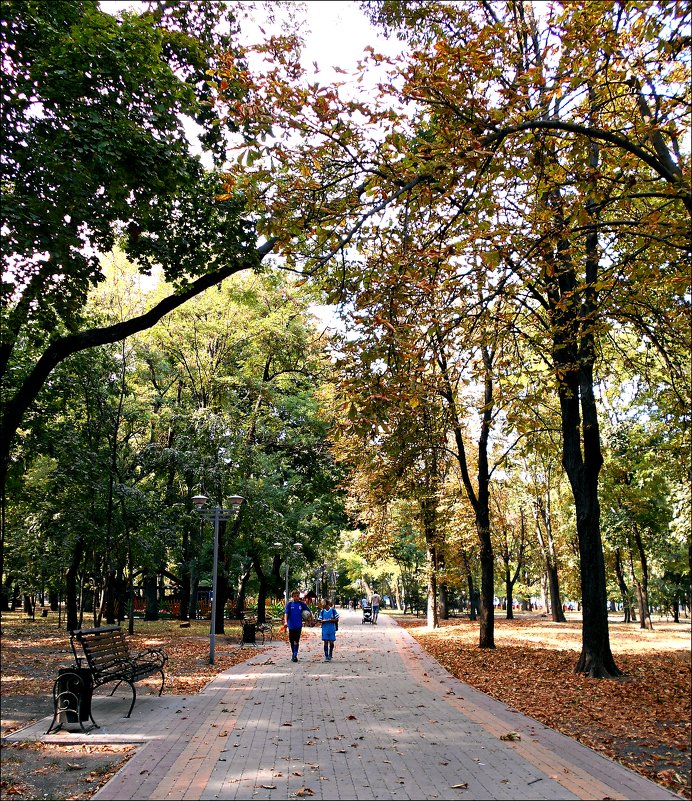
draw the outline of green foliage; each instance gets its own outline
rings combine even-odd
[[[102,10],[98,2],[50,3],[23,0],[3,4],[0,22],[5,73],[0,163],[3,274],[0,300],[4,313],[0,322],[0,377],[4,380],[1,472],[4,479],[8,450],[23,415],[53,367],[70,352],[64,341],[77,332],[85,335],[81,349],[94,343],[85,310],[88,292],[104,278],[99,255],[109,252],[117,241],[149,273],[154,258],[180,292],[191,278],[231,266],[242,250],[245,268],[254,266],[252,228],[239,220],[242,203],[215,204],[218,179],[203,169],[201,156],[192,153],[185,122],[193,120],[210,125],[201,140],[217,158],[224,152],[224,131],[210,124],[213,114],[206,74],[221,48],[230,51],[233,22],[226,4],[206,2],[185,3],[155,2],[143,14],[125,13],[118,18]],[[124,331],[100,341],[109,342],[127,335]]]
[[[285,607],[283,603],[275,603],[268,607],[268,614],[275,620],[282,620],[284,612]]]

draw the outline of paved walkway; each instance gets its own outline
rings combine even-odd
[[[408,633],[382,614],[376,626],[361,623],[360,613],[343,611],[333,662],[325,663],[317,628],[303,634],[299,663],[291,663],[289,647],[283,642],[218,676],[199,696],[139,697],[131,721],[120,717],[129,691],[120,699],[98,699],[93,714],[102,727],[84,736],[60,732],[41,739],[62,742],[70,740],[144,743],[133,758],[96,794],[95,799],[174,799],[346,799],[676,799],[676,795],[458,681],[431,659]],[[119,704],[119,716],[101,720],[107,705]],[[519,740],[501,740],[509,732],[517,732]]]

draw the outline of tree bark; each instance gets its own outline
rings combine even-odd
[[[640,628],[652,630],[653,628],[649,607],[648,594],[648,564],[646,555],[640,533],[636,525],[634,528],[634,538],[639,556],[641,568],[641,580],[635,580],[638,600],[640,623]]]
[[[554,540],[552,534],[552,524],[549,492],[548,491],[545,504],[541,498],[537,497],[535,502],[537,535],[544,561],[548,583],[550,599],[551,617],[554,622],[566,622],[559,586],[558,568]],[[545,536],[544,538],[541,523],[545,529]]]
[[[144,590],[146,606],[144,619],[148,621],[159,620],[159,605],[157,581],[156,575],[148,572],[143,577]]]
[[[477,609],[475,601],[476,590],[475,589],[473,575],[470,570],[467,570],[467,580],[469,604],[469,619],[474,622],[477,618]]]
[[[620,547],[615,550],[615,567],[616,575],[623,605],[624,623],[629,623],[632,621],[631,608],[631,597],[625,581]]]
[[[558,571],[557,566],[552,562],[546,565],[546,572],[548,580],[551,611],[551,619],[555,622],[566,623],[566,618],[563,607],[560,593]]]
[[[506,619],[510,620],[513,619],[513,585],[514,583],[511,576],[511,572],[508,564],[505,565],[505,577],[506,599],[507,599],[506,606]]]
[[[426,497],[421,500],[421,518],[426,547],[427,572],[428,576],[426,614],[428,628],[439,628],[439,619],[437,603],[437,572],[436,519],[437,510],[434,498]]]
[[[191,588],[191,552],[190,543],[191,535],[186,525],[182,533],[182,559],[180,567],[181,573],[180,596],[180,604],[178,618],[181,622],[189,620],[190,614]]]
[[[261,560],[257,553],[253,553],[252,558],[253,566],[258,579],[257,614],[257,621],[260,625],[266,622],[266,610],[267,588],[268,581],[261,564]]]
[[[600,526],[600,509],[598,495],[598,480],[603,461],[593,375],[595,356],[594,326],[597,320],[598,234],[594,231],[585,237],[584,280],[579,283],[573,261],[571,243],[565,239],[558,240],[554,260],[547,264],[545,271],[551,327],[553,364],[558,385],[562,435],[562,463],[568,477],[574,500],[580,560],[582,616],[582,650],[574,671],[595,678],[613,678],[621,675],[612,655],[609,639],[605,567]],[[553,208],[555,225],[561,230],[567,230],[560,190],[552,193],[548,202]],[[588,165],[595,171],[598,165],[598,148],[593,144]],[[585,202],[587,213],[593,217],[591,202]]]
[[[239,580],[238,589],[235,600],[234,607],[234,619],[240,619],[244,608],[247,583],[250,577],[252,569],[252,562],[250,561],[246,566]]]
[[[82,539],[78,538],[73,548],[71,560],[65,575],[65,603],[66,625],[67,631],[72,631],[78,629],[80,625],[78,615],[78,590],[77,581],[78,573],[84,552],[84,543]]]
[[[485,378],[484,383],[484,401],[481,422],[481,432],[478,443],[478,465],[477,488],[474,489],[469,473],[460,419],[451,382],[442,336],[438,334],[437,339],[438,350],[437,356],[442,375],[444,387],[442,394],[446,402],[450,413],[456,446],[455,455],[459,464],[463,484],[475,514],[475,526],[480,546],[481,573],[479,647],[484,648],[494,648],[494,557],[490,529],[489,486],[490,481],[487,452],[489,435],[492,423],[493,395],[493,385],[491,371],[493,357],[490,348],[483,346],[482,351]]]

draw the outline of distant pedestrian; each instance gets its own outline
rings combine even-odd
[[[376,625],[379,611],[380,601],[380,595],[374,592],[371,598],[372,616],[372,622]]]
[[[292,600],[287,603],[284,612],[284,628],[288,628],[288,635],[292,653],[292,661],[297,662],[300,641],[304,619],[312,621],[313,617],[310,608],[304,601],[300,600],[300,594],[298,590],[292,591]]]
[[[325,599],[322,604],[322,608],[318,614],[317,620],[321,623],[323,645],[324,649],[325,661],[331,661],[333,654],[336,638],[336,632],[338,624],[339,616],[336,608],[331,605],[329,599]]]

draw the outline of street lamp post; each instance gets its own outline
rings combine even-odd
[[[207,496],[197,495],[191,498],[197,510],[204,519],[213,520],[214,526],[213,566],[212,579],[212,597],[211,614],[209,664],[214,664],[215,652],[215,637],[217,590],[218,562],[219,528],[220,522],[230,519],[235,509],[239,508],[245,500],[242,496],[232,496],[228,499],[233,508],[226,509],[218,506],[208,510],[204,508],[209,500]]]

